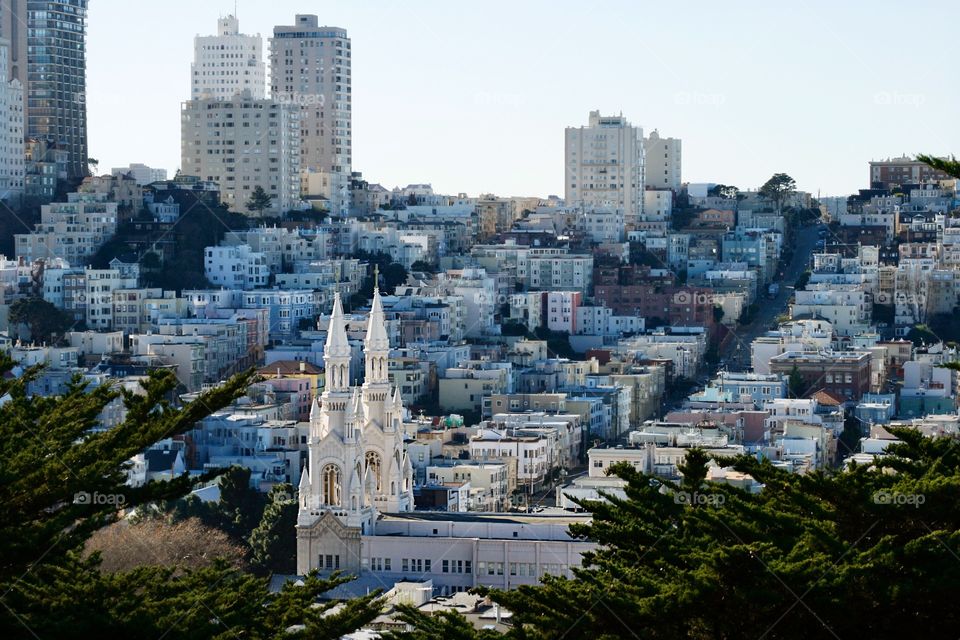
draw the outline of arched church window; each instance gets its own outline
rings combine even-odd
[[[368,451],[365,456],[365,463],[367,468],[374,477],[375,487],[378,492],[381,491],[382,460],[379,454],[373,451]]]
[[[341,506],[341,473],[339,467],[334,464],[328,464],[323,467],[321,475],[322,479],[322,489],[323,501],[325,505],[337,506]]]

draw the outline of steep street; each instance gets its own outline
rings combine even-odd
[[[758,301],[761,308],[751,324],[737,326],[734,330],[734,339],[729,342],[721,354],[721,359],[725,362],[728,369],[734,371],[744,371],[750,369],[750,345],[753,340],[767,331],[778,316],[787,312],[788,301],[794,294],[793,285],[807,267],[818,240],[818,232],[825,227],[821,224],[800,228],[796,235],[794,253],[781,281],[779,294],[774,298],[768,298],[765,291],[761,293]]]

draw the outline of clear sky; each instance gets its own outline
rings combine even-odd
[[[274,24],[291,24],[296,13],[318,13],[321,23],[346,28],[352,40],[354,170],[387,187],[429,181],[439,193],[534,195],[563,194],[563,128],[585,124],[590,110],[624,115],[635,125],[683,140],[683,180],[756,187],[774,172],[789,172],[803,190],[837,196],[868,186],[867,161],[907,153],[960,154],[957,6],[954,2],[753,2],[468,0],[239,0],[240,32],[263,34],[265,51]],[[215,34],[217,17],[234,12],[234,0],[90,0],[88,34],[89,155],[100,160],[101,172],[136,161],[174,171],[179,165],[179,104],[188,97],[194,35]]]

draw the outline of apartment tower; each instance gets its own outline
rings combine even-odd
[[[352,159],[351,43],[346,30],[336,27],[320,26],[317,15],[297,15],[293,25],[275,27],[270,41],[271,89],[274,101],[297,105],[301,112],[301,171],[305,173],[303,184],[324,184],[326,193],[309,195],[324,195],[329,198],[331,213],[345,216],[349,211],[349,188]],[[312,175],[320,180],[310,179]]]

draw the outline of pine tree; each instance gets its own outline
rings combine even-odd
[[[149,374],[141,395],[106,385],[89,388],[77,378],[59,397],[27,397],[26,388],[41,370],[34,367],[18,378],[7,376],[15,364],[4,355],[0,365],[0,501],[2,508],[0,558],[0,637],[84,638],[93,636],[138,638],[285,637],[337,638],[371,620],[380,610],[376,594],[352,601],[331,616],[330,605],[314,606],[318,596],[346,580],[339,575],[327,580],[309,576],[302,587],[290,584],[278,593],[270,593],[267,580],[244,573],[221,562],[199,569],[147,566],[121,573],[102,573],[98,554],[82,558],[82,547],[92,533],[119,519],[119,509],[139,507],[183,496],[199,480],[210,480],[217,472],[199,478],[184,476],[135,488],[126,485],[128,460],[155,442],[185,433],[198,421],[243,394],[254,373],[245,372],[206,392],[179,409],[169,401],[178,381],[168,369]],[[107,431],[92,431],[104,407],[121,396],[128,408],[124,422]],[[298,634],[285,634],[288,628],[300,629]],[[141,553],[152,553],[146,543]]]
[[[608,502],[582,502],[594,513],[591,524],[570,526],[570,535],[587,537],[600,544],[574,572],[575,578],[545,577],[541,585],[509,591],[479,590],[513,613],[512,638],[583,638],[732,639],[758,636],[771,639],[953,637],[960,626],[960,615],[955,606],[956,585],[960,584],[960,451],[956,437],[928,438],[912,429],[893,429],[901,443],[889,446],[888,455],[872,464],[834,473],[792,474],[750,457],[717,462],[750,474],[764,485],[759,494],[702,480],[706,467],[703,452],[691,450],[682,466],[683,481],[675,483],[641,473],[623,463],[611,471],[627,481],[625,500],[608,495]],[[418,610],[402,609],[402,618],[418,630],[408,637],[445,637],[478,638],[456,615],[431,618]],[[701,500],[677,499],[682,491],[696,489]]]
[[[260,522],[250,535],[249,542],[252,552],[252,563],[261,570],[290,574],[295,571],[296,541],[292,533],[295,529],[298,507],[298,503],[293,497],[293,488],[288,484],[281,484],[272,487]]]
[[[259,215],[265,210],[270,208],[273,204],[272,198],[261,186],[257,186],[253,191],[250,198],[246,203],[246,207]]]

